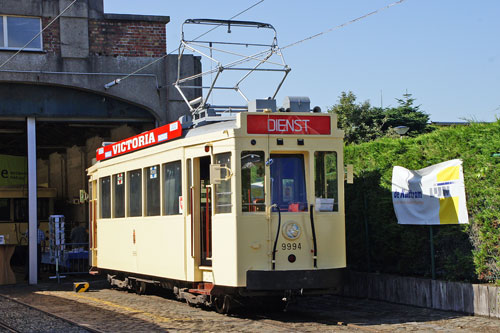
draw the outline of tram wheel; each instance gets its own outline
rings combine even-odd
[[[140,295],[144,295],[145,294],[147,289],[147,285],[146,282],[140,281],[136,281],[135,284],[135,289],[136,293]]]
[[[231,300],[230,296],[226,295],[222,295],[220,296],[215,298],[214,303],[215,309],[217,313],[223,314],[227,314],[230,312],[231,306]]]

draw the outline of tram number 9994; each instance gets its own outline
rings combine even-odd
[[[301,247],[301,243],[283,243],[281,244],[282,250],[301,250],[302,246]]]

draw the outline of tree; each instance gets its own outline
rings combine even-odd
[[[430,131],[428,125],[429,115],[420,110],[420,105],[416,106],[414,104],[415,99],[408,93],[404,94],[402,99],[397,99],[399,105],[397,107],[387,108],[372,107],[368,100],[360,104],[356,103],[356,96],[350,91],[348,92],[342,92],[339,98],[339,103],[331,107],[328,112],[336,113],[338,117],[338,126],[345,131],[345,141],[348,143],[356,143],[367,142],[383,136],[393,136],[395,132],[392,128],[404,125],[410,128],[407,135],[413,136]]]
[[[371,107],[371,106],[368,100],[361,104],[356,104],[356,97],[350,90],[348,93],[342,92],[339,98],[339,104],[334,105],[328,112],[336,113],[338,117],[338,126],[344,130],[346,143],[357,143],[371,141],[382,135],[382,127],[384,123],[383,109]]]
[[[420,111],[420,105],[415,106],[414,103],[415,99],[412,98],[412,94],[404,93],[402,99],[396,99],[399,105],[393,108],[387,108],[385,111],[385,116],[386,118],[384,126],[384,131],[386,132],[391,128],[403,125],[409,127],[408,136],[413,136],[424,133],[429,132],[428,123],[429,119],[429,115],[422,111]]]

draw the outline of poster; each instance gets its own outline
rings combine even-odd
[[[462,165],[462,161],[457,159],[433,165],[419,170],[409,170],[400,166],[393,167],[392,184],[392,197],[394,209],[398,220],[398,224],[427,225],[460,224],[468,223],[468,215],[466,205],[465,189]]]
[[[26,185],[28,176],[27,173],[27,158],[22,156],[0,155],[0,186],[11,186]]]

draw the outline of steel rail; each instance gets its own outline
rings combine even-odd
[[[7,330],[9,332],[15,333],[19,333],[22,331],[19,331],[8,325],[0,321],[0,328]]]
[[[26,303],[5,295],[0,295],[0,297],[2,297],[8,300],[13,302],[27,307],[36,311],[42,312],[43,313],[49,316],[66,322],[70,324],[78,327],[93,333],[104,333],[106,332],[84,325],[80,324],[72,320],[62,317],[59,316],[55,314],[41,309],[35,306]],[[16,330],[15,330],[12,332],[20,332]]]

